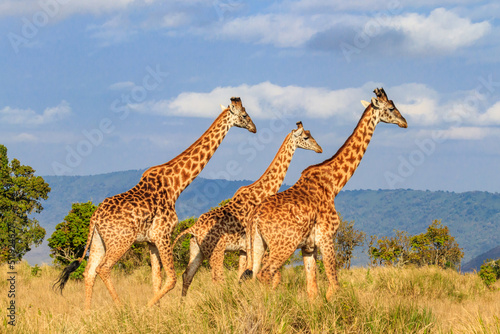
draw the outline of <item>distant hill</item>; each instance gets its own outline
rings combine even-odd
[[[500,259],[500,245],[496,247],[487,251],[487,252],[483,253],[466,263],[462,266],[462,271],[466,272],[467,271],[479,271],[481,266],[484,262],[486,260],[495,260]]]
[[[484,192],[469,192],[459,193],[440,191],[392,190],[357,190],[353,191],[343,191],[336,197],[336,207],[345,219],[355,221],[355,226],[370,235],[375,234],[380,236],[393,235],[393,229],[403,230],[413,234],[418,234],[424,232],[434,219],[440,219],[444,225],[448,226],[451,234],[463,249],[465,254],[463,263],[498,245],[500,238],[500,194]]]
[[[41,246],[34,248],[24,257],[30,264],[41,263],[50,263],[52,260],[49,255],[50,250],[47,245],[47,240],[55,230],[56,225],[63,221],[71,208],[71,203],[92,201],[94,204],[98,204],[108,197],[127,191],[138,183],[142,174],[146,170],[132,170],[87,176],[43,176],[44,180],[51,186],[50,198],[42,203],[44,209],[41,214],[33,215],[47,231],[44,242]],[[240,186],[249,185],[252,181],[241,181],[211,180],[198,177],[184,190],[176,204],[176,211],[180,220],[195,216],[197,217],[222,201],[232,196]]]
[[[39,217],[40,221],[44,223],[44,227],[54,230],[56,225],[61,222],[71,207],[71,203],[91,201],[96,205],[106,198],[129,190],[139,182],[141,176],[145,170],[132,170],[128,171],[88,176],[43,176],[44,180],[49,184],[52,190],[49,194],[49,198],[43,205],[45,209]],[[249,184],[253,181],[239,181],[213,180],[197,178],[184,190],[176,204],[176,211],[180,220],[193,216],[198,216],[227,198],[232,196],[239,187]]]
[[[449,227],[451,233],[465,252],[464,263],[497,246],[500,239],[500,193],[474,192],[457,193],[441,191],[400,190],[364,190],[342,191],[335,200],[337,209],[345,220],[355,220],[355,227],[363,231],[368,235],[391,236],[394,229],[407,231],[411,234],[418,234],[424,232],[434,219],[441,219],[443,223]],[[144,170],[136,170],[88,176],[44,176],[52,189],[48,200],[43,203],[45,210],[35,217],[47,231],[46,240],[67,214],[73,202],[85,202],[91,200],[97,205],[105,198],[128,190],[138,182]],[[198,177],[181,195],[176,205],[176,209],[179,219],[200,215],[223,200],[231,197],[239,187],[250,184],[250,180],[234,181],[205,179]],[[25,258],[31,263],[51,262],[48,247],[44,245],[31,251]],[[362,262],[356,261],[357,265],[366,264],[366,256]]]

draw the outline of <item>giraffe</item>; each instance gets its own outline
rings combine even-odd
[[[199,268],[204,258],[209,258],[212,271],[212,278],[214,282],[223,282],[223,263],[225,251],[240,251],[238,278],[242,274],[246,263],[245,220],[248,212],[265,198],[277,192],[282,184],[296,148],[301,148],[321,153],[322,149],[308,131],[304,129],[301,122],[297,122],[297,129],[292,130],[285,138],[274,159],[261,177],[252,184],[239,188],[228,204],[213,210],[202,214],[194,225],[181,233],[174,241],[174,245],[185,233],[193,236],[190,241],[190,260],[186,270],[183,275],[183,283],[182,296],[185,296],[195,274]]]
[[[353,132],[336,154],[323,162],[306,168],[297,182],[290,188],[267,198],[259,205],[255,207],[248,220],[246,234],[250,240],[247,244],[247,269],[243,275],[243,279],[256,273],[259,280],[265,283],[271,283],[274,289],[280,282],[279,270],[283,264],[294,252],[298,248],[302,249],[303,258],[306,275],[308,298],[313,299],[317,294],[316,271],[315,258],[318,246],[323,257],[323,261],[329,284],[326,297],[330,301],[338,285],[335,264],[335,255],[333,239],[339,225],[339,217],[335,209],[334,201],[335,197],[353,175],[365,152],[378,122],[392,123],[407,128],[407,122],[395,106],[392,100],[388,100],[383,87],[374,91],[378,98],[372,98],[371,102],[361,101],[366,109]],[[262,255],[266,247],[269,248],[269,256],[259,273]]]
[[[111,268],[126,252],[134,242],[148,242],[151,256],[152,278],[154,296],[148,301],[148,306],[154,305],[169,291],[175,286],[176,280],[170,236],[178,220],[175,210],[175,203],[180,194],[196,177],[204,168],[232,126],[244,128],[255,134],[256,128],[238,97],[233,97],[230,104],[227,108],[221,105],[222,112],[200,138],[178,156],[166,163],[149,168],[143,174],[138,184],[128,191],[105,199],[91,217],[87,242],[83,256],[64,269],[54,287],[62,292],[71,272],[78,268],[90,245],[90,253],[84,275],[85,279],[85,309],[90,309],[94,282],[97,274],[100,276],[116,304],[121,305],[120,300],[110,279]],[[161,263],[167,274],[166,283],[161,288]]]

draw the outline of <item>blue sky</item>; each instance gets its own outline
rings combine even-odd
[[[500,3],[492,1],[448,0],[332,1],[309,0],[289,1],[189,0],[185,1],[125,0],[110,1],[44,0],[0,0],[0,142],[9,148],[9,156],[35,168],[39,175],[84,175],[145,168],[171,160],[201,135],[220,112],[220,104],[228,105],[231,96],[239,96],[259,130],[256,135],[237,128],[232,129],[201,175],[207,178],[256,179],[267,168],[284,138],[300,119],[323,148],[323,154],[297,150],[285,182],[292,185],[305,167],[331,157],[351,133],[363,111],[360,100],[371,100],[373,88],[382,86],[408,121],[409,129],[401,129],[394,125],[380,124],[360,166],[346,188],[351,189],[405,188],[456,191],[482,190],[500,192],[500,70]],[[228,173],[228,167],[235,162],[240,167]]]

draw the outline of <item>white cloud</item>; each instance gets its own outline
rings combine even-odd
[[[266,9],[266,13],[243,15],[239,9],[249,6],[240,1],[176,1],[160,5],[157,0],[120,0],[112,1],[90,0],[48,0],[40,3],[60,4],[56,6],[41,6],[37,0],[0,0],[0,15],[22,15],[39,12],[44,12],[49,15],[50,19],[56,21],[74,14],[115,15],[114,17],[106,17],[105,24],[88,27],[93,37],[101,40],[103,46],[122,42],[142,29],[166,29],[169,36],[179,36],[177,28],[182,27],[182,33],[203,35],[207,38],[216,38],[234,40],[249,43],[272,45],[279,48],[303,48],[323,35],[323,48],[339,51],[341,42],[353,44],[358,33],[367,29],[367,23],[373,29],[380,30],[373,35],[368,31],[370,47],[384,50],[389,42],[391,53],[398,52],[405,54],[449,54],[461,48],[470,46],[491,32],[492,26],[487,20],[473,23],[467,14],[456,8],[452,11],[444,8],[437,8],[426,14],[412,12],[410,8],[420,7],[429,8],[433,6],[467,5],[472,0],[450,0],[444,1],[428,0],[415,5],[414,1],[402,0],[394,4],[371,0],[335,1],[328,2],[320,0],[286,1],[279,5],[270,4]],[[155,13],[136,17],[132,14],[144,8]],[[232,14],[226,17],[228,10]],[[372,14],[366,15],[368,9]]]
[[[252,16],[236,18],[223,24],[219,31],[215,32],[219,37],[240,40],[260,44],[271,44],[277,47],[297,47],[301,46],[306,42],[318,31],[318,27],[314,27],[314,21],[307,17],[294,15],[282,14],[265,14]]]
[[[12,136],[10,141],[13,142],[21,142],[30,143],[28,142],[34,143],[38,141],[38,139],[35,135],[28,133],[21,133]]]
[[[8,106],[0,110],[0,123],[19,125],[27,125],[36,126],[57,121],[65,118],[71,114],[71,108],[66,101],[63,101],[55,107],[50,107],[45,109],[42,114],[37,114],[33,109],[22,109],[12,108]]]
[[[443,138],[457,140],[481,140],[495,133],[493,129],[478,127],[452,127],[442,132]]]
[[[474,23],[467,17],[462,17],[444,8],[438,8],[431,11],[428,15],[413,13],[398,14],[403,10],[392,11],[388,10],[382,15],[365,16],[365,14],[339,11],[323,10],[317,1],[309,1],[305,5],[315,10],[305,13],[294,10],[294,6],[287,12],[263,14],[235,18],[215,27],[215,31],[204,29],[202,33],[229,39],[259,44],[269,44],[281,48],[299,48],[324,35],[322,43],[328,48],[339,50],[342,42],[361,48],[369,47],[374,48],[391,46],[392,53],[396,52],[415,55],[428,54],[449,54],[461,48],[470,46],[491,32],[492,28],[490,23],[486,21]],[[362,0],[357,3],[363,8],[372,7]],[[357,45],[361,40],[363,45]]]
[[[437,101],[429,98],[424,97],[420,97],[413,100],[411,104],[402,104],[398,103],[398,109],[404,114],[406,118],[410,118],[415,123],[419,125],[431,125],[436,123],[439,119],[436,113],[437,109]]]
[[[115,0],[111,1],[93,0],[50,0],[46,1],[32,0],[0,0],[0,16],[21,16],[39,13],[44,13],[52,19],[57,20],[76,14],[92,14],[97,15],[125,9],[134,4],[140,5],[152,3],[152,0],[145,1],[143,0]]]
[[[460,48],[469,46],[489,33],[491,29],[491,25],[486,21],[476,23],[472,23],[470,19],[460,17],[454,13],[443,8],[437,8],[426,17],[422,15],[413,13],[400,16],[388,21],[387,26],[403,33],[405,37],[405,46],[408,52],[424,53],[435,52],[450,53]]]
[[[22,132],[8,131],[0,133],[0,142],[6,144],[26,143],[33,144],[51,144],[72,143],[76,142],[82,138],[78,133],[73,132],[59,131],[55,130],[47,131],[34,130],[29,132]]]
[[[382,11],[395,12],[403,10],[405,8],[416,8],[433,7],[449,5],[463,5],[476,2],[478,0],[422,0],[418,1],[410,0],[386,1],[366,0],[336,1],[311,0],[301,0],[297,1],[290,1],[286,2],[287,6],[290,10],[299,12],[324,10],[339,11],[346,11],[359,10],[364,11],[368,10],[373,11]]]
[[[131,36],[137,33],[130,25],[127,18],[125,18],[121,15],[117,15],[100,25],[91,25],[87,27],[87,31],[91,32],[91,37],[96,39],[100,41],[100,46],[107,46],[124,42],[128,40]]]
[[[228,105],[230,96],[240,96],[248,113],[255,119],[266,119],[282,115],[286,116],[299,115],[312,118],[325,118],[335,115],[350,120],[358,118],[363,109],[360,99],[371,99],[373,89],[380,85],[371,82],[359,87],[336,90],[314,87],[287,86],[283,87],[269,82],[264,82],[254,85],[248,85],[244,84],[236,87],[218,87],[207,93],[186,92],[179,95],[175,98],[170,100],[152,101],[139,104],[128,105],[133,111],[167,116],[202,117],[215,117],[220,111],[219,104]]]
[[[188,24],[191,20],[191,16],[186,13],[182,12],[172,12],[165,15],[162,20],[161,25],[166,28],[174,28]]]
[[[438,107],[439,98],[438,93],[434,90],[422,84],[412,83],[404,84],[391,88],[391,95],[398,109],[411,124],[420,125],[430,125],[438,123],[441,117],[438,115],[439,105]]]
[[[454,12],[442,8],[438,8],[431,11],[428,15],[412,13],[393,15],[387,13],[383,15],[375,14],[371,16],[357,15],[348,20],[337,18],[339,24],[332,28],[319,30],[311,40],[310,45],[320,49],[341,51],[347,57],[353,54],[358,54],[365,50],[370,50],[365,54],[370,55],[374,53],[392,56],[409,55],[413,56],[430,55],[449,55],[460,49],[468,47],[481,40],[493,31],[491,24],[487,21],[473,23],[468,17],[461,17]]]
[[[500,102],[497,102],[492,106],[484,113],[478,116],[478,123],[483,124],[496,125],[500,125]]]
[[[118,82],[113,84],[108,87],[111,90],[129,90],[135,87],[135,86],[134,82],[129,81],[126,81],[122,82]]]
[[[352,87],[335,90],[322,87],[280,86],[267,81],[253,85],[244,84],[237,86],[218,87],[209,92],[204,93],[194,92],[185,92],[169,100],[157,100],[134,104],[127,106],[134,112],[164,116],[199,117],[210,118],[216,117],[220,111],[219,104],[228,105],[230,96],[239,96],[251,117],[257,119],[268,119],[279,116],[300,116],[316,119],[335,117],[340,121],[350,121],[358,119],[362,110],[360,100],[369,100],[374,96],[373,92],[374,88],[383,86],[379,83],[368,82],[359,87]],[[441,126],[467,126],[500,124],[500,102],[494,105],[481,115],[477,110],[467,110],[464,97],[457,99],[444,99],[439,92],[426,85],[417,83],[408,83],[385,88],[388,95],[408,122],[411,127],[435,128]],[[451,95],[469,96],[465,91]]]

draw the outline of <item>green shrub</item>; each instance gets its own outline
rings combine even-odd
[[[479,276],[485,284],[489,287],[497,281],[500,277],[500,259],[499,259],[495,261],[491,260],[486,260],[481,267],[479,272],[478,273]]]
[[[31,267],[31,275],[35,277],[39,277],[41,273],[42,270],[38,265],[37,263],[35,266]]]

